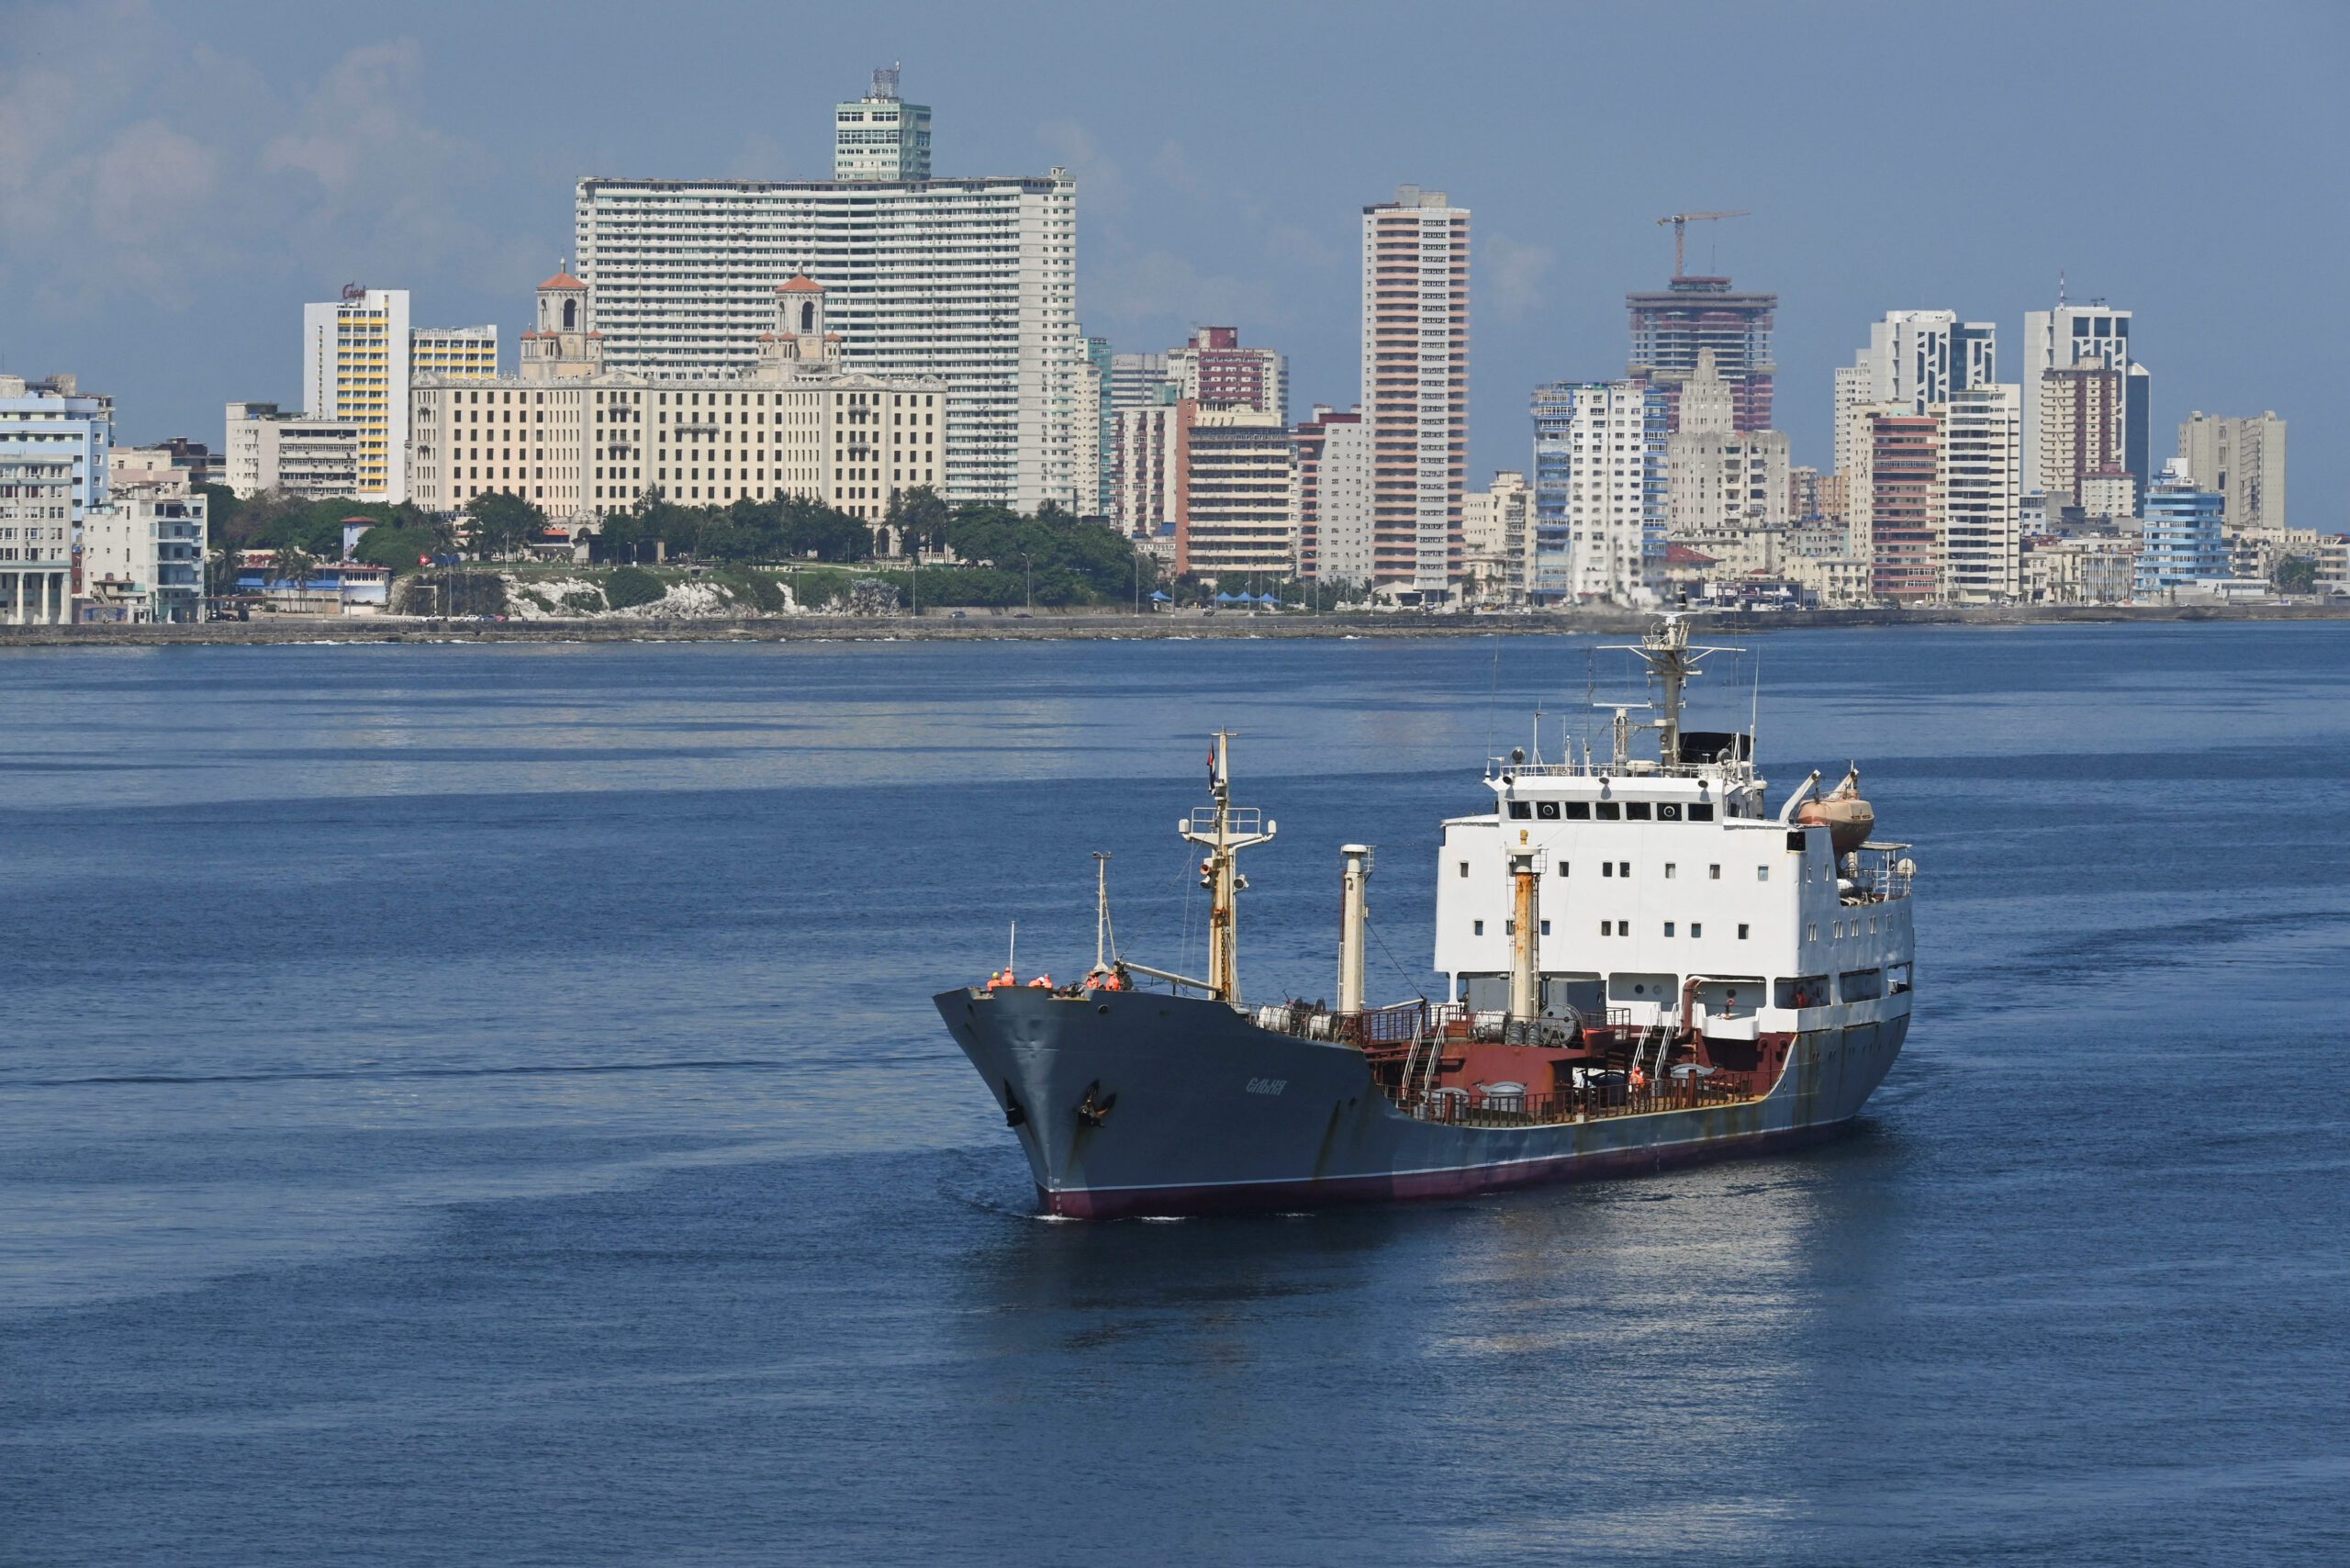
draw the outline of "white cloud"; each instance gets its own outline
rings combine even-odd
[[[1277,322],[1281,319],[1270,285],[1262,279],[1204,272],[1190,260],[1166,250],[1155,250],[1107,262],[1086,279],[1086,308],[1089,317],[1164,328],[1234,323],[1253,325]]]
[[[1476,271],[1472,289],[1504,319],[1517,319],[1533,313],[1549,302],[1550,295],[1543,284],[1556,263],[1556,253],[1548,247],[1519,242],[1495,231],[1478,239],[1472,261]]]
[[[1049,120],[1039,125],[1036,137],[1056,165],[1066,168],[1077,176],[1083,209],[1089,213],[1106,213],[1123,210],[1128,203],[1129,190],[1121,164],[1102,151],[1093,136],[1082,126],[1071,120]]]
[[[340,278],[361,265],[378,277],[517,252],[515,240],[455,215],[497,205],[464,199],[496,173],[494,162],[463,138],[437,125],[419,107],[424,53],[412,39],[362,42],[287,98],[252,65],[178,31],[141,0],[116,0],[105,6],[22,6],[13,16],[0,82],[0,276],[22,306],[71,316],[99,311],[131,290],[185,302],[219,279]],[[554,248],[541,236],[531,254]]]

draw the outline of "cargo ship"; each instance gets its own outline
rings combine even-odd
[[[1238,976],[1239,852],[1273,837],[1277,824],[1232,801],[1230,732],[1214,736],[1208,803],[1180,823],[1211,898],[1205,974],[1195,979],[1119,954],[1109,935],[1106,877],[1097,876],[1097,954],[1084,979],[1062,987],[1005,971],[934,996],[942,1018],[989,1088],[1026,1156],[1045,1213],[1101,1219],[1457,1196],[1786,1149],[1850,1126],[1902,1049],[1914,1001],[1911,846],[1880,839],[1855,767],[1824,794],[1818,770],[1774,806],[1753,756],[1753,731],[1684,729],[1684,695],[1709,655],[1737,651],[1691,645],[1688,619],[1674,614],[1625,651],[1645,664],[1649,701],[1615,706],[1606,757],[1508,753],[1485,764],[1493,810],[1443,822],[1438,852],[1434,961],[1443,994],[1366,1006],[1364,947],[1372,846],[1341,846],[1336,1001],[1245,1003]]]

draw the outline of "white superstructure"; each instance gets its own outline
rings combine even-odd
[[[1641,1028],[1699,1025],[1709,1039],[1752,1039],[1874,1020],[1908,1008],[1913,944],[1906,845],[1860,844],[1869,820],[1853,781],[1823,801],[1811,797],[1818,775],[1773,811],[1744,732],[1686,732],[1679,726],[1680,686],[1712,650],[1688,646],[1685,622],[1677,617],[1637,648],[1664,686],[1660,719],[1643,726],[1617,709],[1610,757],[1546,760],[1516,752],[1488,766],[1495,811],[1446,821],[1438,868],[1435,967],[1448,977],[1451,999],[1476,1010],[1525,1014],[1512,1001],[1513,974],[1528,968],[1541,1014]],[[1632,756],[1632,737],[1645,728],[1659,733],[1658,756]],[[1521,952],[1515,916],[1529,906],[1538,924]],[[1531,902],[1520,906],[1520,879],[1531,871]]]

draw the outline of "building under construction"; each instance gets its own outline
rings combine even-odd
[[[1772,428],[1774,371],[1772,340],[1776,295],[1735,293],[1728,276],[1676,275],[1665,292],[1627,294],[1630,328],[1629,375],[1665,392],[1669,430],[1678,431],[1680,386],[1695,370],[1701,352],[1711,348],[1718,373],[1731,389],[1735,429],[1742,432]]]

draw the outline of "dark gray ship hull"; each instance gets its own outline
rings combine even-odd
[[[1216,1002],[1128,991],[1064,998],[1040,989],[951,990],[934,998],[946,1025],[1004,1109],[1029,1159],[1043,1206],[1057,1215],[1104,1218],[1423,1198],[1654,1170],[1676,1164],[1761,1153],[1816,1139],[1848,1125],[1888,1070],[1907,1035],[1907,998],[1872,1020],[1799,1035],[1785,1072],[1768,1094],[1750,1101],[1561,1123],[1484,1127],[1420,1120],[1400,1112],[1374,1082],[1360,1050],[1266,1030]]]

